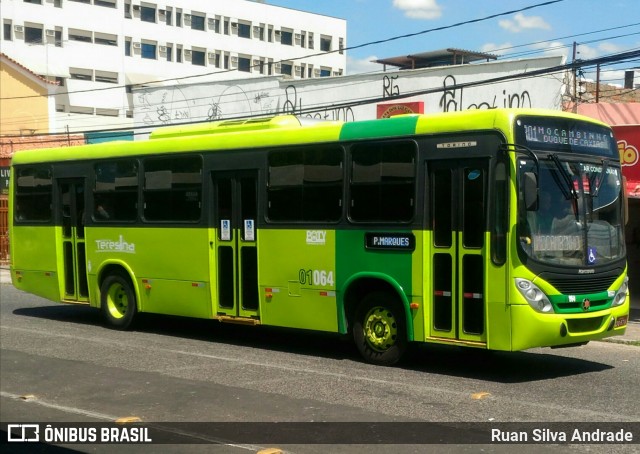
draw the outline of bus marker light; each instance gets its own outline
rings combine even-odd
[[[415,302],[411,302],[413,303],[410,303],[410,308],[413,309],[419,309],[420,306],[419,303]]]

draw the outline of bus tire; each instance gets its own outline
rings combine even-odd
[[[353,328],[353,335],[356,346],[363,357],[367,362],[378,365],[389,366],[399,362],[407,347],[406,324],[403,309],[397,298],[388,292],[374,292],[365,296],[357,308]]]
[[[115,273],[107,276],[102,283],[100,288],[101,302],[101,308],[104,319],[108,326],[116,329],[125,330],[130,329],[134,321],[137,311],[136,296],[130,279],[126,276],[120,273]]]

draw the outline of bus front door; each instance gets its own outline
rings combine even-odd
[[[58,202],[57,206],[58,218],[61,223],[61,229],[60,238],[63,263],[63,300],[67,302],[73,302],[88,303],[88,287],[86,263],[86,257],[84,223],[85,219],[84,181],[80,179],[57,179]]]
[[[485,244],[487,183],[488,160],[478,159],[461,159],[463,160],[434,161],[428,163],[430,182],[430,213],[432,236],[430,252],[426,257],[425,269],[430,270],[432,301],[429,333],[431,337],[455,340],[473,344],[486,343],[485,296],[485,262],[487,248]]]
[[[257,320],[259,315],[258,267],[257,252],[257,171],[240,171],[238,172],[214,172],[213,177],[214,217],[216,223],[215,240],[211,242],[214,255],[213,260],[217,286],[217,315],[222,316],[251,318]]]

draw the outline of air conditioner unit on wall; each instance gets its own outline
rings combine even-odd
[[[133,10],[138,11],[140,10],[140,5],[136,4],[133,5]]]
[[[166,11],[163,9],[159,9],[158,11],[159,15],[165,15]]]
[[[50,37],[54,37],[55,35],[55,30],[49,29],[47,29],[46,32],[46,36]]]
[[[133,44],[132,44],[134,49],[140,49],[141,47],[141,43],[139,42],[133,42]]]
[[[213,60],[214,59],[216,58],[216,53],[214,52],[209,52],[208,54],[208,58]]]
[[[159,46],[159,52],[162,52],[163,53],[167,51],[167,46]]]
[[[184,50],[184,54],[186,57],[190,57],[192,52],[191,50],[186,49]]]
[[[14,31],[18,33],[23,33],[24,29],[24,27],[20,25],[15,25],[14,27]]]
[[[187,21],[191,21],[191,14],[185,14],[184,17],[185,20]]]

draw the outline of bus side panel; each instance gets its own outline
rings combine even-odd
[[[415,264],[414,256],[418,254],[416,245],[416,252],[409,250],[379,249],[366,249],[366,231],[360,230],[341,230],[336,233],[337,256],[336,261],[337,287],[343,295],[347,291],[345,284],[357,274],[375,276],[401,291],[405,295],[397,295],[403,300],[413,301],[414,270],[412,268]],[[420,325],[424,323],[419,314],[417,318],[413,318],[413,324],[407,327],[409,336],[412,340],[416,319]],[[418,332],[424,333],[424,328],[418,328]],[[384,232],[393,232],[393,229],[388,229]],[[421,266],[414,273],[419,273]],[[422,286],[417,291],[418,297]],[[420,242],[418,237],[415,242]]]
[[[42,227],[30,226],[14,226],[12,230],[11,245],[11,257],[13,265],[12,281],[14,286],[19,289],[53,301],[61,301],[61,295],[57,277],[57,269],[56,240],[55,227],[51,226]]]
[[[508,266],[505,264],[498,266],[488,257],[484,259],[485,265],[486,313],[485,312],[487,348],[491,350],[510,350],[512,345],[511,306],[508,302],[508,291],[510,282],[508,275]],[[485,240],[487,244],[491,244],[490,235],[487,234]]]
[[[206,229],[190,228],[100,228],[87,229],[87,252],[89,276],[89,282],[98,284],[97,274],[109,263],[121,264],[130,269],[140,291],[139,311],[145,312],[206,318],[212,318],[212,298],[209,283],[209,252],[208,233]]]
[[[335,231],[318,229],[281,230],[269,229],[259,231],[259,277],[261,297],[261,320],[263,324],[333,332],[337,332],[338,328],[336,302]]]

